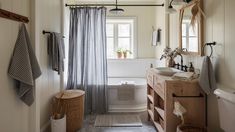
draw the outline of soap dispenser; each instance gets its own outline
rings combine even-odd
[[[189,72],[194,72],[195,70],[193,66],[192,62],[190,62]]]

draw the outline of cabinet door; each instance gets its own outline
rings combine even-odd
[[[154,87],[153,87],[157,94],[164,100],[165,100],[165,80],[163,80],[160,76],[156,74],[155,76],[154,74]]]
[[[147,84],[151,87],[153,88],[154,81],[153,77],[154,79],[154,75],[152,71],[150,70],[148,70],[147,73]]]
[[[200,93],[204,95],[205,96],[201,89],[200,88],[197,81],[177,81],[173,80],[175,81],[166,81],[166,113],[167,117],[166,118],[167,132],[175,131],[177,126],[181,123],[181,120],[173,114],[174,106],[174,102],[178,101],[186,110],[187,111],[184,115],[185,121],[186,124],[190,124],[201,127],[205,125],[205,98],[203,97],[196,97],[200,95]],[[173,97],[174,94],[177,97]]]

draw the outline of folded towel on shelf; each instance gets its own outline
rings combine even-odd
[[[172,79],[185,80],[189,80],[194,79],[194,73],[192,72],[177,72],[179,73],[175,73],[172,77]]]
[[[58,72],[58,74],[59,74],[64,71],[64,66],[65,50],[63,36],[62,34],[53,32],[51,33],[50,34],[48,38],[48,53],[51,59],[52,63],[52,69]]]
[[[23,102],[29,106],[34,102],[34,91],[35,79],[39,77],[41,75],[41,71],[37,60],[31,44],[29,38],[26,28],[24,24],[22,24],[19,31],[17,41],[16,41],[14,50],[12,58],[9,66],[8,73],[12,78],[16,80],[17,84],[16,89],[16,91],[18,95]]]
[[[210,93],[217,88],[216,83],[215,75],[213,69],[211,61],[209,57],[207,55],[205,58],[204,56],[203,65],[202,63],[201,73],[199,79],[199,84],[206,94],[210,94]]]

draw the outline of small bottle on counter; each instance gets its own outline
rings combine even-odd
[[[151,68],[153,68],[153,64],[151,62],[150,67]]]
[[[195,70],[193,66],[193,64],[194,63],[190,62],[189,72],[194,72]]]

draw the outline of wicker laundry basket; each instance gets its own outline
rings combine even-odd
[[[67,132],[75,132],[81,128],[83,123],[84,113],[84,98],[85,92],[81,90],[66,90],[59,93],[55,96],[56,100],[56,101],[60,101],[60,103],[62,106],[62,107],[66,112],[66,124]]]

